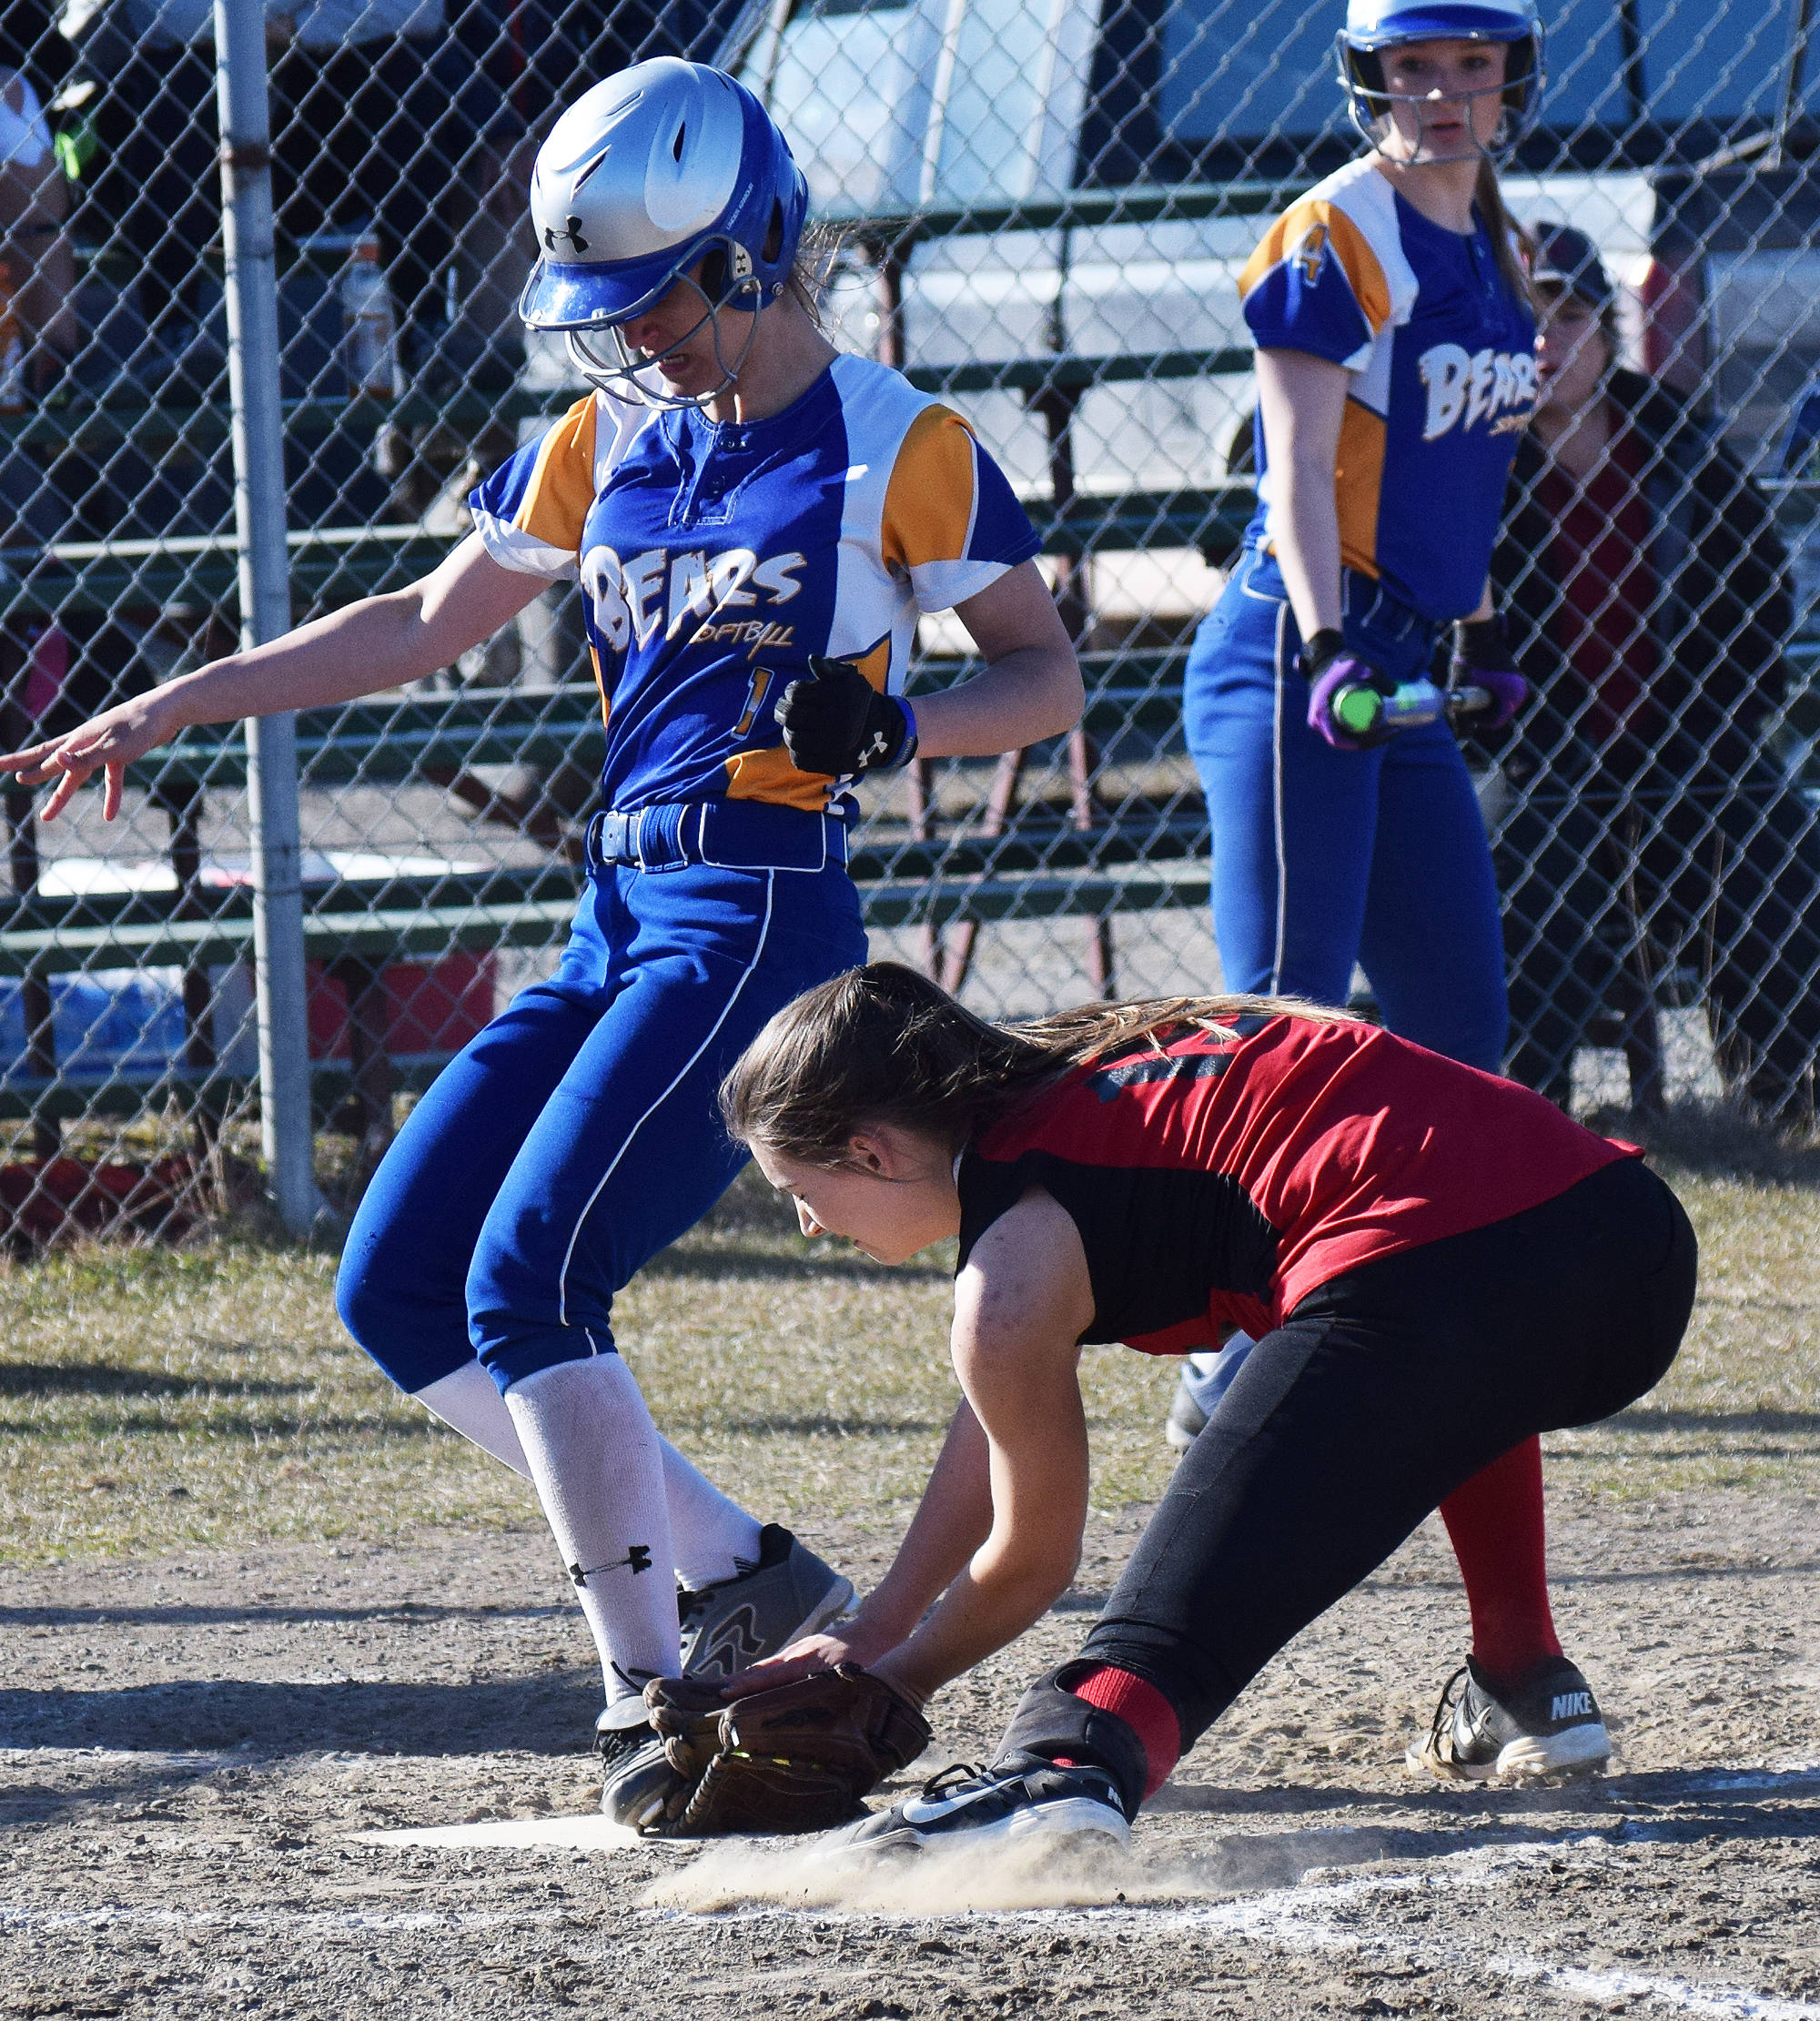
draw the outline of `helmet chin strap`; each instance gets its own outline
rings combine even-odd
[[[723,350],[718,312],[734,305],[740,296],[756,293],[760,285],[749,276],[736,278],[720,302],[713,302],[693,276],[681,276],[682,283],[693,288],[703,301],[703,314],[682,337],[662,352],[646,356],[636,354],[626,339],[622,325],[614,325],[606,331],[614,349],[611,359],[596,353],[590,345],[591,331],[573,328],[566,333],[566,351],[582,375],[600,390],[622,399],[634,392],[645,404],[668,410],[703,408],[732,389],[744,367],[755,339],[762,302],[749,312],[751,327],[735,357],[729,362]],[[664,361],[679,355],[705,328],[710,330],[720,381],[701,393],[681,394],[641,375],[658,375]]]

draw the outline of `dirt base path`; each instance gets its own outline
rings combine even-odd
[[[769,1848],[421,1848],[363,1843],[362,1832],[589,1814],[596,1794],[584,1748],[598,1698],[585,1639],[541,1534],[444,1535],[386,1550],[278,1549],[0,1575],[0,2016],[418,2016],[1045,2015],[1137,2016],[1679,2013],[1775,2021],[1820,2014],[1820,1529],[1813,1499],[1704,1495],[1621,1508],[1557,1507],[1554,1558],[1562,1635],[1598,1688],[1624,1756],[1622,1774],[1574,1792],[1451,1792],[1417,1783],[1400,1764],[1464,1642],[1464,1607],[1433,1526],[1274,1663],[1143,1815],[1129,1860],[1029,1875],[968,1869],[848,1885]],[[936,1702],[937,1748],[917,1772],[986,1753],[1023,1680],[1077,1643],[1136,1531],[1137,1521],[1097,1525],[1077,1588],[1019,1649]],[[863,1581],[880,1569],[887,1538],[839,1532],[813,1539]]]

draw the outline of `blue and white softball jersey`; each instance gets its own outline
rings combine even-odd
[[[612,809],[723,799],[764,801],[817,812],[828,807],[837,782],[791,764],[774,716],[777,699],[814,654],[853,661],[885,692],[902,689],[917,613],[954,608],[1039,551],[1039,541],[1008,483],[958,414],[915,390],[901,375],[871,360],[844,355],[788,409],[753,423],[716,423],[695,409],[661,410],[591,394],[470,494],[477,532],[500,565],[555,581],[579,579],[608,734],[602,788]]]
[[[1343,366],[1351,375],[1335,476],[1343,565],[1380,581],[1404,603],[1436,623],[1471,614],[1483,591],[1511,463],[1535,402],[1534,323],[1528,308],[1508,289],[1482,221],[1470,237],[1451,232],[1421,216],[1367,157],[1331,175],[1279,217],[1241,276],[1244,315],[1259,348],[1306,352]],[[1278,522],[1260,419],[1257,428],[1259,508],[1246,541],[1273,552]]]

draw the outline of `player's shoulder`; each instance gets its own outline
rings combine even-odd
[[[1363,230],[1398,235],[1395,191],[1388,177],[1380,171],[1375,157],[1361,157],[1345,164],[1327,176],[1286,212],[1286,216],[1306,206],[1318,205],[1347,216]]]
[[[1089,1165],[1103,1162],[1111,1139],[1120,1135],[1123,1119],[1111,1114],[1123,1085],[1119,1057],[1075,1066],[1025,1097],[996,1119],[977,1143],[980,1157],[990,1164],[1012,1164],[1033,1153],[1043,1153]]]
[[[935,396],[916,389],[902,372],[874,359],[842,353],[829,368],[850,448],[879,454],[903,446],[914,434],[920,437],[949,420],[970,433],[964,419]]]
[[[583,409],[592,409],[588,442],[596,490],[602,488],[613,469],[625,460],[635,444],[661,434],[666,410],[642,399],[632,399],[602,389],[592,392],[569,411],[579,421]]]
[[[1330,258],[1342,269],[1353,294],[1376,321],[1404,319],[1418,293],[1419,281],[1404,248],[1395,191],[1371,156],[1344,164],[1289,206],[1274,221],[1248,264],[1241,280],[1241,292],[1249,294],[1287,261],[1298,261],[1310,277]]]
[[[870,360],[844,357],[833,368],[842,399],[845,456],[844,524],[849,535],[876,541],[888,566],[906,569],[924,610],[947,609],[989,584],[996,575],[1037,551],[1036,538],[1003,473],[978,443],[970,421],[943,401],[913,387],[902,374]]]

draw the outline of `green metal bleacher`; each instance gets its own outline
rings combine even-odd
[[[1208,891],[1206,822],[1196,793],[1124,801],[1117,821],[1092,805],[1092,750],[1134,738],[1179,750],[1179,648],[1083,652],[1088,696],[1072,805],[1011,788],[1000,819],[913,823],[911,834],[869,834],[853,860],[869,925],[971,930],[980,923],[1202,904]],[[1234,551],[1253,504],[1249,484],[1101,496],[1073,491],[1068,432],[1080,399],[1097,386],[1246,372],[1250,351],[1232,349],[1089,356],[1067,354],[907,369],[918,388],[939,394],[1018,393],[1050,428],[1054,495],[1029,503],[1046,552],[1066,565],[1114,551],[1197,549],[1218,562]],[[602,748],[598,697],[591,683],[386,695],[298,718],[299,780],[304,791],[447,781],[479,765],[594,766]],[[450,951],[551,945],[565,936],[577,890],[576,867],[555,854],[538,864],[324,886],[306,893],[306,950],[325,964],[378,965]],[[0,900],[0,975],[37,978],[77,969],[174,965],[192,973],[251,957],[251,893],[197,887],[192,841],[173,890],[56,898],[32,892]],[[0,556],[0,612],[17,619],[83,609],[232,608],[238,587],[230,540],[64,542],[42,552]],[[902,269],[915,246],[951,236],[1271,213],[1294,193],[1274,185],[1108,192],[1023,207],[860,220],[850,228],[886,272]],[[411,525],[313,529],[290,535],[293,609],[300,615],[415,579],[447,553],[450,542]],[[434,424],[479,432],[564,409],[572,392],[287,402],[286,429],[295,437]],[[0,420],[0,431],[27,449],[217,442],[230,425],[225,409],[91,405]],[[246,751],[238,726],[191,732],[131,771],[130,783],[194,813],[201,793],[242,786]],[[142,1082],[72,1090],[46,1074],[14,1077],[0,1114],[131,1108],[147,1097]],[[221,1075],[199,1057],[166,1076],[171,1089],[225,1091]],[[925,661],[913,672],[913,687],[965,677],[966,662]],[[321,1066],[319,1099],[336,1099],[349,1069]],[[435,1071],[431,1060],[399,1063],[405,1085]]]

